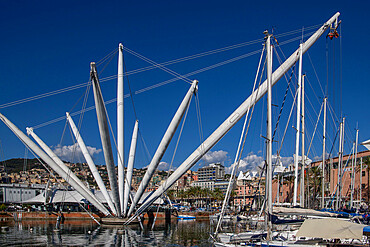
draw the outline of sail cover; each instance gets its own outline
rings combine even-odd
[[[277,207],[273,207],[273,212],[274,214],[285,215],[301,215],[312,216],[331,217],[336,217],[337,215],[337,214],[329,212],[319,211],[311,209],[299,208],[295,208]]]
[[[300,237],[307,237],[329,239],[362,239],[363,233],[363,228],[367,225],[362,225],[345,221],[338,219],[334,219],[328,218],[330,219],[306,219],[295,236]]]

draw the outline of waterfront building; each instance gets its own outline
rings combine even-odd
[[[38,195],[45,190],[45,185],[35,184],[29,184],[31,185],[23,184],[0,184],[0,202],[3,203],[21,203],[30,199]]]
[[[370,151],[364,151],[357,154],[357,160],[354,164],[355,170],[355,176],[353,196],[355,202],[360,199],[360,187],[362,192],[361,198],[363,202],[370,203],[369,171]],[[321,173],[322,161],[316,161],[305,167],[305,191],[309,193],[310,196],[306,197],[305,205],[310,207],[317,208],[319,207],[321,199]],[[294,178],[294,171],[293,166],[289,166],[287,170],[281,173],[280,177],[275,176],[273,183],[273,202],[277,204],[291,203],[293,198]],[[325,166],[325,204],[330,207],[330,203],[334,201],[337,193],[338,175],[338,165],[339,157],[326,159]],[[343,173],[341,194],[342,202],[347,205],[350,199],[351,189],[352,163],[352,156],[348,155],[343,155]],[[363,161],[362,170],[360,170],[361,164],[361,157]],[[298,192],[300,191],[299,184],[298,186]]]
[[[198,169],[198,181],[204,181],[213,180],[224,179],[225,174],[225,170],[224,166],[218,163],[214,163],[216,164],[211,164]]]
[[[265,179],[264,177],[257,177],[257,173],[248,171],[244,174],[241,170],[236,181],[236,186],[234,190],[234,194],[233,201],[235,206],[239,206],[242,208],[246,208],[251,206],[253,202],[255,202],[253,205],[255,206],[263,200],[260,200],[264,197],[265,191],[264,185]]]
[[[210,190],[213,191],[216,189],[220,189],[223,193],[226,193],[228,185],[228,181],[224,180],[225,173],[225,169],[224,166],[218,163],[214,163],[216,164],[211,164],[198,169],[197,174],[197,176],[193,176],[194,178],[193,182],[191,184],[192,187],[199,187],[204,189],[205,188]]]

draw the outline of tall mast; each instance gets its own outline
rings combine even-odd
[[[342,190],[343,184],[342,186],[343,172],[343,163],[344,149],[345,131],[345,119],[343,116],[342,138],[341,149],[341,163],[340,161],[341,172],[339,188],[340,189],[339,198],[339,205],[341,208],[342,204]]]
[[[265,217],[267,217],[267,241],[271,241],[271,235],[272,225],[271,221],[272,209],[272,154],[272,110],[271,108],[272,100],[271,96],[272,92],[271,87],[272,89],[272,47],[270,43],[271,35],[267,33],[266,46],[266,59],[267,69],[266,67],[267,73],[267,135],[266,140],[267,138],[266,160],[267,166],[266,180],[266,184],[267,190],[265,187],[267,199],[267,208],[266,212]]]
[[[101,202],[97,200],[95,196],[89,191],[87,191],[77,182],[73,179],[69,179],[71,171],[67,172],[62,168],[53,160],[45,152],[17,127],[9,120],[5,116],[0,113],[0,119],[6,124],[8,128],[12,130],[15,135],[28,147],[47,164],[60,176],[65,180],[68,181],[71,186],[86,199],[105,215],[110,215],[110,213],[104,206]]]
[[[351,164],[351,182],[350,189],[351,187],[350,200],[350,210],[353,206],[353,197],[354,185],[354,181],[355,165],[354,163],[355,159],[354,160],[355,152],[355,142],[353,142],[353,146],[352,149],[354,153],[353,154]]]
[[[323,143],[322,162],[322,194],[321,207],[324,208],[325,208],[325,169],[326,151],[326,130],[326,109],[327,99],[325,96],[324,101],[324,106],[323,125]]]
[[[129,155],[128,163],[127,168],[127,172],[125,181],[124,200],[124,206],[123,215],[125,216],[127,212],[128,200],[130,195],[132,179],[134,161],[135,159],[136,147],[138,131],[138,120],[136,120],[132,137]]]
[[[136,212],[126,223],[130,222],[143,212],[158,198],[167,190],[184,174],[192,167],[232,128],[246,113],[253,105],[260,100],[267,91],[267,81],[264,81],[259,88],[254,91],[220,126],[186,159],[156,191],[152,194],[148,198]],[[272,75],[272,86],[299,60],[299,50],[296,50]],[[341,14],[338,12],[333,16],[306,41],[303,46],[303,53],[307,51],[317,40]]]
[[[75,137],[83,155],[86,161],[95,180],[99,188],[108,204],[108,205],[112,212],[116,215],[117,213],[114,205],[112,200],[109,195],[105,185],[98,171],[94,162],[91,157],[83,140],[73,120],[68,112],[66,113],[67,119],[71,127],[73,133]]]
[[[340,203],[341,193],[341,185],[342,167],[342,159],[343,145],[343,141],[344,133],[343,135],[344,129],[344,124],[345,118],[343,118],[341,123],[340,124],[340,135],[339,146],[338,161],[338,165],[337,170],[338,168],[337,174],[338,172],[338,177],[337,181],[338,185],[336,200],[336,209],[337,211],[340,207],[341,201]]]
[[[305,205],[305,198],[304,194],[305,190],[304,178],[305,172],[305,159],[306,161],[305,152],[305,88],[304,90],[305,75],[302,75],[302,99],[301,97],[302,103],[302,152],[302,164],[300,180],[300,201],[301,207],[304,207]]]
[[[186,110],[190,103],[193,94],[197,92],[198,85],[198,81],[194,80],[192,84],[180,105],[174,116],[163,137],[151,161],[135,195],[132,203],[129,210],[128,215],[131,215],[136,205],[139,201],[148,185],[158,166],[160,161],[162,158],[171,140],[174,135],[177,128]]]
[[[297,104],[297,115],[296,128],[296,132],[295,161],[294,159],[295,165],[295,172],[294,189],[293,206],[297,206],[298,183],[298,179],[299,161],[299,140],[300,132],[301,114],[300,110],[301,106],[301,90],[302,70],[302,44],[300,44],[299,55],[299,67],[298,84],[297,91],[298,89]],[[301,205],[302,207],[302,203],[301,201]]]
[[[359,195],[360,193],[359,199],[361,205],[362,202],[362,169],[363,165],[362,160],[363,162],[362,158],[363,159],[361,156],[360,161],[360,191]]]
[[[119,57],[118,58],[118,66],[117,89],[117,151],[118,181],[119,197],[120,207],[123,211],[124,195],[124,178],[125,174],[124,167],[124,94],[123,71],[123,46],[120,42],[118,50]]]
[[[358,134],[359,130],[357,128],[356,133],[355,149],[354,162],[354,167],[352,167],[352,172],[353,176],[351,192],[352,203],[351,204],[351,209],[353,206],[353,194],[355,190],[356,180],[356,173],[357,157],[358,140]],[[362,176],[362,174],[359,175]]]
[[[96,66],[93,61],[91,64],[91,70],[90,74],[93,86],[95,104],[100,134],[103,150],[106,165],[111,189],[113,202],[116,208],[117,216],[120,217],[121,215],[119,196],[117,181],[117,177],[115,169],[112,149],[111,144],[106,111],[103,98],[100,87],[99,82],[98,75],[96,70]]]

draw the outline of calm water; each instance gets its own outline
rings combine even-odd
[[[69,220],[56,231],[56,221],[25,221],[16,223],[10,222],[7,224],[2,224],[0,235],[0,246],[212,246],[209,240],[209,234],[212,227],[208,221],[189,221],[181,222],[174,221],[169,225],[166,226],[163,222],[158,222],[152,231],[144,222],[144,230],[141,230],[140,226],[136,225],[127,227],[111,227],[99,226],[91,221],[77,221]]]

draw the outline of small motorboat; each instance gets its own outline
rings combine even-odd
[[[195,216],[187,215],[178,215],[177,218],[179,220],[194,220],[197,218]]]

